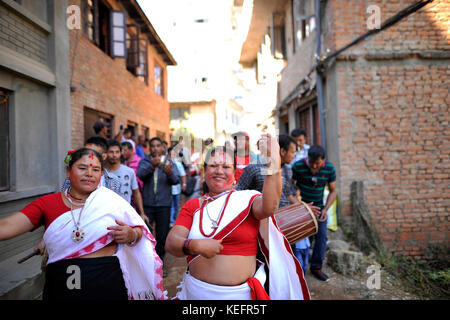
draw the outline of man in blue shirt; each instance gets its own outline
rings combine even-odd
[[[180,183],[180,175],[176,166],[170,158],[169,160],[164,152],[163,154],[163,148],[162,139],[155,137],[150,140],[150,155],[141,160],[138,167],[137,176],[144,182],[143,191],[143,201],[145,214],[149,217],[151,225],[155,220],[156,228],[155,237],[157,242],[156,249],[158,255],[163,260],[165,253],[165,242],[170,226],[170,213],[172,202],[172,185],[176,185]]]

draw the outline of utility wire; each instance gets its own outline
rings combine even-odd
[[[382,23],[379,29],[373,29],[362,35],[340,49],[325,57],[325,59],[318,62],[314,69],[320,68],[327,62],[344,51],[366,39],[366,38],[382,31],[394,25],[400,21],[413,13],[417,11],[426,5],[434,1],[435,0],[426,0],[424,1],[419,1],[403,9],[397,13],[393,16]]]

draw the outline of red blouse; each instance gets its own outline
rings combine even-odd
[[[64,204],[61,193],[54,193],[41,197],[30,204],[20,211],[21,212],[26,215],[35,227],[35,229],[43,225],[45,226],[45,229],[57,218],[61,215],[71,210]]]
[[[250,213],[244,221],[230,234],[222,241],[223,249],[219,254],[226,255],[233,255],[252,256],[257,254],[257,238],[259,226],[259,220],[255,219],[251,213]],[[199,198],[188,200],[180,211],[178,218],[175,223],[175,225],[180,225],[186,227],[187,229],[191,229],[195,211],[200,208]]]

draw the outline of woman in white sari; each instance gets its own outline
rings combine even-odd
[[[118,195],[104,187],[99,187],[103,168],[101,155],[90,149],[82,148],[69,155],[67,174],[72,187],[64,192],[43,196],[15,214],[0,220],[0,240],[7,240],[27,232],[34,230],[44,224],[45,229],[44,240],[49,256],[46,269],[46,279],[43,298],[47,300],[105,300],[140,299],[167,299],[162,287],[162,262],[154,250],[155,240],[143,220],[131,206]]]
[[[310,295],[299,262],[293,255],[289,244],[276,225],[273,215],[277,210],[281,195],[282,187],[279,146],[276,138],[266,135],[261,141],[261,150],[270,158],[262,194],[252,190],[237,191],[233,190],[234,174],[233,154],[220,147],[211,149],[205,159],[205,180],[210,192],[201,198],[193,199],[187,202],[180,211],[179,216],[166,241],[166,250],[177,257],[186,256],[189,266],[176,298],[182,300],[252,300],[275,299],[309,299]],[[256,259],[258,243],[269,266],[270,287],[267,293],[263,287],[266,280],[264,264]]]

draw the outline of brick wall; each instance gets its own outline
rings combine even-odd
[[[450,71],[449,56],[444,52],[450,48],[449,20],[450,6],[449,1],[436,1],[404,21],[344,53],[336,62],[337,78],[337,90],[336,105],[328,108],[338,108],[340,159],[340,191],[342,212],[347,221],[351,214],[350,185],[352,181],[361,180],[365,182],[366,201],[383,242],[391,252],[423,257],[429,244],[449,247],[450,177],[450,158],[449,103]],[[328,48],[339,48],[366,31],[366,1],[332,1],[327,3],[334,25],[326,36]],[[381,6],[382,21],[415,1],[393,1],[370,1]],[[393,53],[398,54],[395,59]]]
[[[446,0],[435,0],[399,23],[385,30],[373,38],[369,38],[361,44],[350,49],[345,53],[391,52],[425,50],[450,50],[450,24],[449,20],[450,2]],[[327,15],[325,20],[326,30],[326,47],[333,51],[344,46],[359,36],[367,32],[367,21],[371,14],[366,12],[368,5],[377,5],[380,9],[381,23],[408,6],[418,1],[415,0],[376,0],[370,1],[354,0],[340,1],[328,1],[326,9]]]
[[[0,3],[0,44],[31,58],[43,64],[47,64],[47,34],[43,31],[32,24],[26,19],[6,7]]]
[[[142,126],[150,128],[150,137],[156,136],[156,131],[165,132],[167,141],[170,137],[169,122],[170,121],[169,104],[167,97],[167,89],[165,89],[165,97],[160,96],[154,92],[154,64],[157,60],[160,66],[164,66],[164,87],[167,88],[167,72],[162,58],[150,44],[149,47],[149,81],[148,85],[138,79],[126,69],[126,60],[118,58],[113,59],[93,44],[81,30],[70,31],[72,67],[71,65],[72,86],[77,88],[71,94],[72,144],[74,148],[82,146],[84,142],[84,120],[83,111],[85,106],[114,116],[114,135],[118,132],[120,124],[126,125],[128,121],[139,124],[139,131]],[[120,9],[115,1],[108,1],[116,9]],[[80,0],[71,0],[70,4],[80,4]]]
[[[344,214],[350,214],[350,183],[355,180],[365,180],[366,198],[368,206],[384,242],[392,251],[423,255],[423,248],[429,243],[448,242],[450,200],[449,172],[450,168],[450,133],[448,129],[450,98],[448,94],[450,67],[443,65],[424,64],[409,67],[400,65],[382,66],[377,65],[364,67],[348,65],[339,68],[340,79],[338,89],[339,94],[341,149],[341,192]]]

